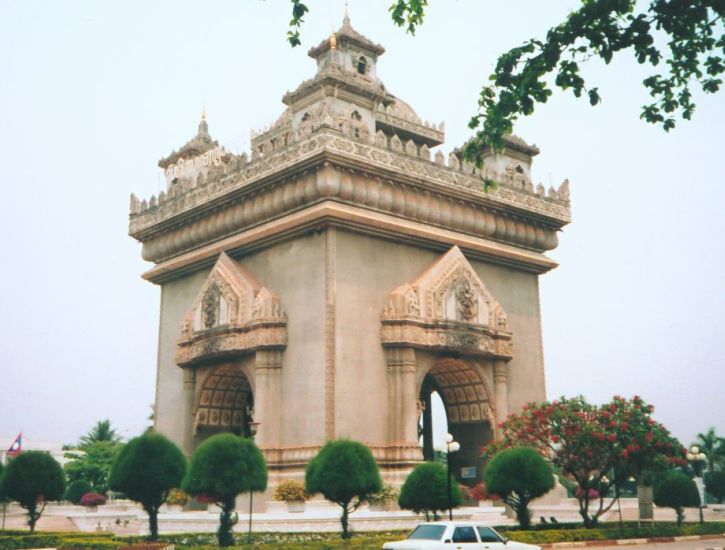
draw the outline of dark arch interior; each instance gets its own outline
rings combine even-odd
[[[254,396],[248,379],[240,367],[232,364],[226,364],[215,368],[205,377],[198,399],[195,416],[195,446],[212,435],[224,432],[230,432],[247,438],[251,435],[250,425],[254,404]]]
[[[451,472],[459,481],[465,474],[475,473],[475,477],[461,480],[467,484],[471,485],[480,480],[483,461],[480,456],[482,447],[493,439],[493,430],[486,413],[489,406],[488,397],[480,374],[463,361],[445,361],[435,365],[424,378],[419,398],[422,404],[422,421],[419,427],[422,443],[424,460],[435,461],[436,455],[433,438],[433,426],[435,421],[433,417],[432,397],[434,392],[438,393],[444,406],[448,431],[461,446],[461,450],[450,456]]]

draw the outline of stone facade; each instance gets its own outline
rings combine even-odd
[[[530,164],[538,149],[511,135],[503,152],[488,155],[483,172],[461,160],[459,154],[431,150],[444,142],[444,125],[422,121],[408,104],[388,92],[377,75],[377,62],[384,49],[355,31],[346,17],[341,28],[308,53],[317,63],[317,74],[283,97],[287,109],[271,127],[252,134],[252,153],[235,155],[216,144],[203,118],[195,138],[160,162],[167,178],[167,190],[145,201],[131,195],[130,234],[143,244],[143,258],[155,264],[143,277],[161,286],[160,324],[155,427],[179,443],[188,454],[204,438],[219,431],[254,432],[274,475],[295,475],[327,440],[345,436],[366,442],[389,477],[401,476],[424,455],[418,441],[419,418],[426,413],[425,388],[437,390],[445,403],[450,430],[462,444],[458,465],[476,465],[479,446],[494,437],[496,423],[528,401],[545,399],[538,277],[557,265],[544,254],[557,246],[557,231],[570,221],[568,181],[547,191],[530,180]],[[483,191],[483,178],[497,182],[494,190]]]

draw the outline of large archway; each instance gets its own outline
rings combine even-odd
[[[475,478],[467,477],[470,482],[480,479],[482,465],[481,448],[494,439],[494,427],[492,406],[490,400],[491,393],[483,373],[478,366],[459,359],[444,359],[436,362],[423,378],[419,397],[422,404],[422,439],[423,455],[425,460],[434,460],[436,443],[433,439],[433,429],[436,421],[433,417],[432,396],[434,392],[439,395],[444,407],[448,431],[461,446],[460,452],[450,456],[452,473],[459,479],[464,475],[470,476],[475,474]]]
[[[205,439],[217,433],[228,432],[247,437],[251,435],[251,425],[253,421],[254,403],[254,395],[250,381],[241,366],[233,363],[229,363],[209,368],[202,382],[195,408],[194,435],[194,443],[195,447]]]

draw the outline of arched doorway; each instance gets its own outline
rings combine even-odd
[[[251,425],[253,421],[254,403],[254,394],[249,380],[242,367],[236,364],[224,364],[209,369],[201,385],[197,401],[194,425],[194,447],[207,438],[217,433],[229,432],[246,437],[251,436]]]
[[[423,455],[425,460],[435,460],[435,447],[440,443],[433,440],[434,426],[442,420],[433,418],[433,408],[434,392],[439,395],[445,410],[447,429],[461,445],[461,450],[451,457],[451,470],[456,478],[461,478],[463,468],[470,468],[465,472],[470,476],[475,468],[475,480],[480,479],[483,462],[480,457],[482,447],[492,441],[494,436],[493,415],[489,398],[491,394],[487,387],[487,383],[479,367],[459,359],[445,359],[436,362],[423,379],[419,397],[422,404],[422,439]]]

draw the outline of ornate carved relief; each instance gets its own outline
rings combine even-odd
[[[458,247],[454,247],[414,282],[401,285],[392,292],[382,317],[382,341],[384,346],[410,346],[422,348],[453,349],[460,352],[511,359],[512,355],[512,337],[504,310],[487,290]]]
[[[278,297],[268,289],[260,286],[258,282],[236,262],[222,253],[200,291],[192,307],[185,317],[177,350],[176,361],[182,367],[213,358],[236,355],[263,348],[285,348],[287,339],[286,318]]]

